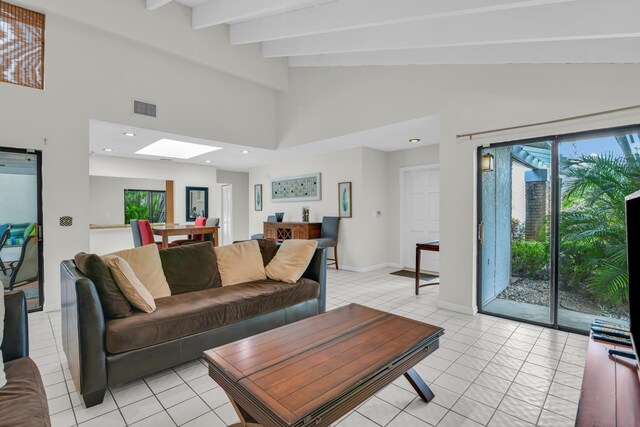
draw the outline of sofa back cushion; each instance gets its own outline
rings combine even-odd
[[[118,286],[127,299],[133,306],[146,313],[150,313],[156,310],[155,302],[153,297],[146,287],[136,275],[132,268],[127,261],[120,257],[115,255],[106,255],[104,258]]]
[[[222,286],[229,286],[237,284],[259,280],[265,280],[266,278],[262,257],[258,243],[254,240],[216,247],[214,249],[217,259],[218,268],[221,278]]]
[[[97,255],[80,252],[75,257],[75,263],[77,268],[94,283],[106,318],[111,319],[129,317],[132,313],[132,307],[120,290],[113,278],[107,265],[101,257]]]
[[[222,283],[218,269],[216,255],[212,242],[205,242],[180,246],[159,251],[162,264],[162,268],[170,288],[172,295],[182,294],[186,292],[197,291],[213,288],[221,287]]]
[[[285,240],[280,247],[275,256],[265,268],[266,275],[271,279],[287,283],[296,283],[304,273],[317,249],[318,242],[314,240],[295,240]]]
[[[155,299],[166,297],[171,295],[171,290],[164,274],[157,246],[154,244],[120,251],[109,254],[123,258],[130,266],[137,277],[147,289],[153,297]]]
[[[269,264],[276,254],[278,250],[278,248],[276,240],[270,239],[255,239],[258,243],[263,261],[263,265],[266,267]]]

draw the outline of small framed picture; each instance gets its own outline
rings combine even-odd
[[[257,211],[262,211],[263,201],[262,184],[256,184],[254,187],[254,210]]]
[[[352,182],[342,182],[338,184],[339,217],[342,218],[352,218]]]

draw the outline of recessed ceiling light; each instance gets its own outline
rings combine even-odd
[[[244,154],[249,154],[249,150],[242,150],[241,153]]]
[[[210,164],[211,162],[211,160],[205,160],[205,163]]]
[[[140,154],[181,159],[188,159],[214,151],[222,149],[223,148],[213,146],[191,143],[181,141],[166,139],[161,139],[137,151],[136,154]]]
[[[110,148],[103,148],[103,151],[107,152],[111,152],[114,150]]]
[[[408,140],[410,141],[408,142],[413,143],[417,143],[421,141],[419,138],[413,138]]]
[[[136,134],[132,132],[124,132],[123,134],[128,137],[132,137],[136,136]]]

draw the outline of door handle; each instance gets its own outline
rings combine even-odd
[[[478,239],[481,245],[484,244],[484,221],[481,221],[478,225]]]

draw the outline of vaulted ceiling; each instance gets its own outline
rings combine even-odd
[[[640,1],[636,0],[175,0],[192,9],[192,27],[196,30],[215,25],[228,25],[230,45],[262,43],[262,56],[267,57],[288,57],[290,66],[346,66],[369,65],[446,64],[563,63],[640,63]],[[173,0],[146,0],[147,10],[152,11],[167,4]]]

